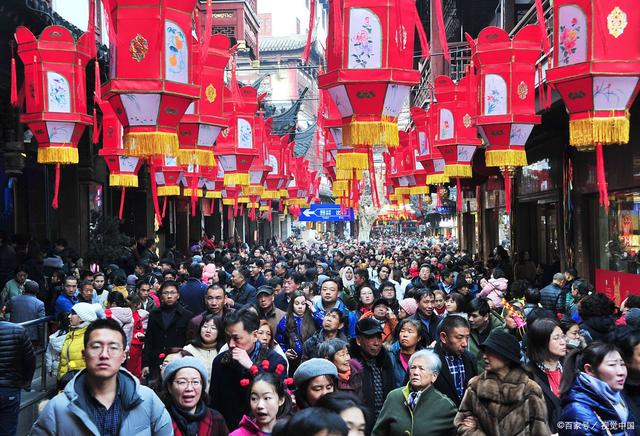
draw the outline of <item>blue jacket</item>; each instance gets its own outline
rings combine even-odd
[[[562,398],[562,411],[558,420],[559,436],[599,436],[607,434],[600,421],[614,424],[609,426],[610,434],[614,436],[634,435],[633,427],[640,428],[629,410],[629,416],[626,423],[622,423],[617,413],[609,401],[584,382],[577,376],[574,385]],[[586,429],[584,423],[589,423]],[[625,434],[624,428],[628,429]],[[580,423],[579,427],[576,423]]]
[[[408,381],[407,372],[404,368],[400,359],[400,346],[398,341],[396,341],[391,344],[391,346],[389,350],[389,354],[393,368],[394,378],[395,387],[397,388],[405,385]]]
[[[233,308],[237,310],[246,307],[255,306],[257,303],[256,288],[252,286],[246,281],[239,289],[233,289],[228,295],[234,302]]]
[[[34,295],[30,294],[24,294],[12,298],[7,308],[7,312],[10,312],[10,321],[14,323],[21,323],[37,319],[45,316],[45,310],[44,303]],[[40,327],[36,326],[26,327],[31,342],[39,339],[39,330],[41,335],[43,330],[42,324]]]
[[[195,314],[204,312],[206,310],[204,300],[207,290],[207,286],[198,279],[190,277],[180,288],[180,301],[185,307],[189,311]]]
[[[74,305],[78,302],[76,297],[68,297],[66,294],[62,293],[57,298],[55,302],[54,309],[54,316],[58,316],[60,313],[64,312],[69,313]]]
[[[335,307],[342,312],[344,316],[348,319],[348,329],[345,325],[345,332],[351,338],[355,337],[356,325],[358,320],[358,316],[356,312],[350,312],[344,302],[340,299],[338,299]],[[315,322],[318,329],[322,328],[322,324],[326,311],[324,307],[321,299],[317,301],[314,307],[314,312],[313,317]]]
[[[286,314],[279,322],[276,330],[275,339],[281,347],[285,353],[289,348],[291,338],[287,329],[287,321],[288,317]],[[298,316],[293,316],[296,324],[296,330],[297,334],[294,340],[294,350],[298,356],[302,356],[303,352],[303,342],[301,339],[303,318]]]
[[[249,277],[247,281],[250,285],[257,289],[262,286],[268,285],[268,282],[266,278],[263,273],[261,273],[254,279],[253,277]]]

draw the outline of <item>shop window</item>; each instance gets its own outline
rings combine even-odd
[[[518,178],[518,193],[521,195],[533,194],[548,191],[557,187],[553,179],[552,174],[553,173],[550,159],[543,159],[523,167]]]
[[[598,208],[599,212],[597,227],[599,240],[598,248],[599,254],[598,268],[613,271],[640,274],[640,265],[638,261],[638,253],[640,249],[640,192],[635,191],[623,193],[610,194],[610,207],[608,215],[603,208]]]

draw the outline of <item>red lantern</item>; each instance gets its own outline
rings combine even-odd
[[[197,43],[193,43],[194,63],[194,83],[200,87],[200,98],[190,104],[180,122],[179,129],[180,148],[177,155],[179,163],[186,164],[193,163],[203,167],[210,167],[216,165],[213,149],[214,144],[221,130],[229,125],[223,115],[224,73],[230,57],[230,43],[227,37],[218,33],[210,38],[209,47],[202,47]],[[205,50],[204,55],[200,50]]]
[[[525,144],[535,124],[539,124],[541,117],[536,115],[535,100],[535,65],[541,54],[542,46],[542,37],[539,26],[535,25],[524,26],[512,40],[505,31],[496,27],[488,27],[481,31],[476,42],[471,39],[473,61],[479,72],[479,94],[482,107],[476,118],[476,123],[487,145],[485,157],[487,167],[500,167],[505,179],[505,202],[507,214],[511,212],[511,178],[514,168],[527,165]]]
[[[179,122],[189,104],[199,96],[199,86],[193,85],[192,70],[191,20],[196,0],[111,0],[109,14],[116,37],[111,46],[110,73],[111,80],[102,87],[103,96],[113,107],[124,128],[124,148],[128,155],[146,157],[157,155],[176,155],[179,143],[177,132]]]
[[[38,163],[47,164],[56,164],[56,179],[55,190],[52,206],[58,208],[59,164],[78,164],[78,143],[87,125],[92,123],[91,117],[87,115],[85,79],[85,68],[91,56],[93,41],[88,33],[83,34],[76,43],[70,31],[60,26],[50,26],[45,28],[38,39],[25,27],[19,26],[14,37],[18,45],[18,53],[25,67],[26,111],[20,118],[21,122],[26,123],[38,143]]]
[[[428,185],[436,185],[449,183],[449,177],[445,175],[445,162],[438,148],[433,146],[433,117],[431,112],[417,107],[411,107],[411,115],[415,125],[418,153],[416,158],[422,165],[427,175],[425,183]]]
[[[639,91],[640,63],[640,12],[637,2],[632,0],[555,0],[553,4],[554,14],[554,68],[547,70],[547,81],[561,94],[570,116],[570,144],[580,150],[596,150],[597,178],[601,204],[608,208],[609,202],[604,169],[602,145],[623,144],[629,142],[629,109]]]

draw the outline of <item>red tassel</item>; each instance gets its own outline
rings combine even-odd
[[[198,181],[198,177],[192,177],[191,190],[191,216],[195,218],[196,212],[197,195]]]
[[[252,222],[256,220],[256,209],[254,208],[250,208],[249,216]]]
[[[463,208],[463,203],[461,186],[460,179],[459,177],[456,178],[457,198],[457,209],[459,213],[461,213]]]
[[[272,221],[272,214],[271,210],[270,210],[266,212],[268,221],[269,222],[271,223]]]
[[[312,41],[312,36],[315,25],[316,5],[316,0],[311,0],[310,10],[309,25],[309,29],[306,42],[305,48],[302,57],[302,64],[306,65],[308,61],[310,53]]]
[[[547,32],[546,25],[542,3],[542,0],[535,0],[536,13],[539,29],[540,27],[541,36],[543,40],[543,49],[545,54],[550,53],[550,44]]]
[[[60,184],[60,164],[56,164],[55,176],[54,193],[53,199],[52,202],[52,206],[54,209],[58,209],[59,186]]]
[[[606,178],[604,164],[603,148],[600,142],[596,146],[596,164],[597,182],[599,194],[599,201],[600,205],[604,207],[607,212],[608,212],[610,204],[608,196],[608,191]]]
[[[149,165],[151,184],[152,191],[152,195],[154,210],[159,225],[162,225],[162,217],[160,213],[159,206],[157,190],[156,171],[154,165],[150,163]]]
[[[239,205],[237,201],[237,199],[234,204],[233,212],[233,216],[236,217],[238,216]]]
[[[233,219],[233,215],[232,212],[233,212],[231,207],[229,207],[227,208],[228,212],[228,220],[232,220]]]
[[[373,155],[373,151],[370,149],[368,152],[368,160],[369,172],[370,184],[372,195],[372,202],[374,207],[380,208],[380,201],[379,197],[376,177],[375,170]]]
[[[126,192],[126,188],[124,187],[122,187],[120,200],[119,213],[119,220],[122,221],[123,214],[124,208],[125,198]]]
[[[164,198],[162,211],[161,216],[161,217],[164,221],[165,216],[168,199],[166,196]]]
[[[283,199],[281,199],[280,198],[279,203],[278,211],[281,212],[283,211]]]
[[[101,89],[100,70],[100,66],[97,57],[94,63],[94,72],[95,76],[94,81],[94,101],[98,104],[102,102],[101,97]]]
[[[444,22],[442,6],[442,0],[434,0],[435,11],[436,15],[439,39],[440,43],[442,46],[444,58],[448,61],[451,61],[451,58],[448,46],[445,27]]]
[[[430,49],[427,36],[422,23],[418,12],[415,7],[413,12],[414,16],[414,19],[417,30],[422,51],[421,56],[423,60],[428,58],[430,55]]]
[[[332,10],[334,10],[333,20],[331,20],[333,27],[332,31],[333,39],[333,55],[337,61],[341,61],[342,54],[343,36],[344,38],[343,31],[343,0],[334,0],[332,7]]]
[[[38,69],[37,58],[34,54],[33,60],[32,71],[32,76],[34,95],[34,106],[37,107],[40,105],[40,89],[42,85],[42,81],[38,78]]]
[[[10,102],[13,107],[18,107],[17,79],[16,65],[16,61],[14,56],[12,54],[11,63],[11,83],[10,98]],[[13,51],[13,46],[12,49]]]
[[[511,198],[512,186],[511,173],[510,169],[506,168],[501,172],[503,172],[505,191],[505,209],[507,214],[510,215],[511,213]]]
[[[94,104],[93,113],[93,124],[92,139],[92,143],[94,144],[98,144],[99,142],[100,132],[101,128],[98,122],[97,116],[97,112]]]

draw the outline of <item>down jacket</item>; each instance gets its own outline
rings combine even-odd
[[[56,376],[58,372],[59,365],[60,359],[60,354],[67,334],[59,331],[49,336],[49,339],[45,356],[45,362],[47,371],[50,376]]]
[[[71,329],[67,334],[61,349],[59,363],[57,380],[60,380],[67,372],[80,370],[85,368],[86,366],[82,353],[84,349],[84,335],[86,330],[86,326],[81,328]]]
[[[33,348],[25,328],[21,326],[8,322],[0,321],[0,388],[29,388],[32,380],[35,369],[35,358]]]

